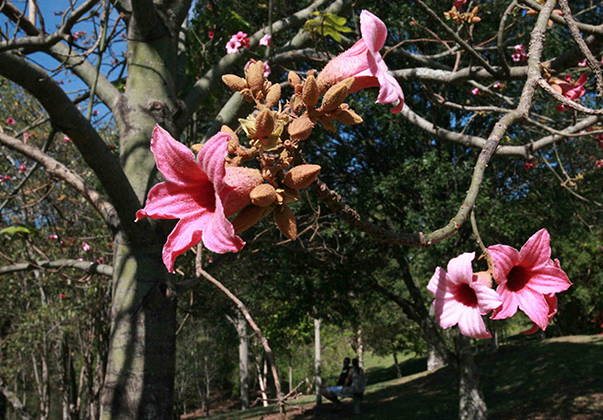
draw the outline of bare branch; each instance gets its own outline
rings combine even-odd
[[[100,274],[111,278],[113,274],[113,266],[87,261],[81,261],[70,259],[58,259],[60,260],[51,261],[43,260],[32,262],[26,262],[18,263],[6,266],[0,266],[0,275],[33,270],[46,269],[51,269],[60,270],[64,268],[71,268],[83,271],[89,274]]]
[[[584,106],[578,103],[573,101],[559,93],[543,78],[538,79],[538,85],[544,89],[548,93],[552,96],[559,101],[575,110],[586,114],[595,115],[603,115],[603,109],[595,110]]]
[[[603,25],[596,26],[582,23],[577,23],[577,26],[582,32],[595,35],[603,36]],[[539,12],[544,8],[534,0],[518,0],[523,4]],[[556,23],[566,26],[567,24],[564,18],[556,14],[551,14],[549,18]]]
[[[47,155],[39,149],[33,146],[24,143],[14,138],[3,133],[0,133],[0,143],[27,156],[46,168],[46,171],[61,179],[71,186],[87,200],[99,213],[108,226],[115,230],[119,224],[119,219],[113,205],[110,203],[95,190],[89,187],[81,177],[73,172],[64,165]]]

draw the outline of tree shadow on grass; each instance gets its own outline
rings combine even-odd
[[[491,420],[594,420],[603,419],[603,338],[601,341],[576,343],[564,341],[549,340],[544,342],[525,341],[517,345],[504,347],[496,354],[478,357],[478,361],[482,371],[482,384]],[[291,413],[290,419],[301,420],[350,418],[363,419],[445,420],[458,418],[458,378],[452,369],[444,368],[430,374],[424,372],[383,383],[372,382],[363,401],[361,415],[353,416],[353,403],[348,399],[338,408],[329,402],[301,413]],[[383,377],[391,369],[374,369],[372,379]],[[411,371],[420,361],[408,361],[406,368]]]

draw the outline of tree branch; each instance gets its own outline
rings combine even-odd
[[[89,274],[100,274],[111,278],[113,274],[113,266],[87,261],[81,261],[70,259],[58,259],[60,260],[51,261],[41,260],[33,262],[25,262],[4,266],[0,266],[0,275],[33,270],[44,269],[55,269],[60,270],[64,268],[71,268],[83,271]]]
[[[114,207],[103,197],[95,190],[89,187],[83,179],[61,163],[47,155],[39,149],[33,146],[24,143],[12,137],[0,132],[0,143],[11,149],[21,153],[27,156],[46,168],[46,171],[64,181],[71,186],[87,200],[98,212],[106,223],[112,230],[116,230],[119,225],[119,219]]]

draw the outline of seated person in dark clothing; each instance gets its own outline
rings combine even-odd
[[[339,403],[338,397],[343,387],[349,385],[349,374],[351,369],[350,362],[350,358],[346,357],[343,362],[343,367],[338,380],[336,386],[329,387],[325,390],[321,390],[321,394],[326,398],[336,403]]]

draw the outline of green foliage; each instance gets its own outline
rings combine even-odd
[[[304,31],[324,37],[329,36],[338,43],[341,43],[341,33],[348,33],[354,31],[350,28],[345,26],[347,19],[328,12],[320,13],[322,12],[315,12],[312,14],[319,17],[317,18],[308,20],[304,25]]]

